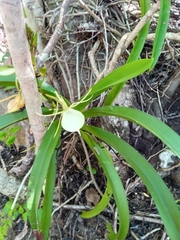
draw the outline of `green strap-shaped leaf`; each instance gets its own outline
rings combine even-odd
[[[125,239],[128,232],[129,226],[129,215],[128,204],[124,189],[121,181],[119,176],[116,171],[112,161],[104,150],[95,142],[91,136],[86,134],[82,131],[81,132],[82,136],[93,152],[97,158],[100,162],[101,166],[103,169],[109,183],[111,187],[115,201],[116,201],[116,205],[118,209],[119,218],[120,226],[117,234],[111,232],[111,236],[110,234],[112,240],[116,239],[123,240]]]
[[[111,198],[112,192],[111,186],[110,185],[108,181],[107,183],[107,187],[103,195],[103,196],[100,201],[92,210],[88,211],[82,211],[82,214],[79,216],[82,218],[91,218],[96,216],[100,214],[107,206],[108,205]]]
[[[0,116],[0,130],[1,130],[13,124],[27,119],[28,118],[27,113],[25,108],[24,110],[10,113]],[[53,110],[51,109],[46,108],[42,108],[42,111],[44,115],[48,115],[53,113]]]
[[[10,113],[0,116],[0,130],[1,130],[13,124],[27,119],[27,113],[25,109],[22,111]]]
[[[11,75],[3,76],[0,75],[0,87],[13,86],[15,86],[16,75],[14,74]]]
[[[43,207],[42,218],[40,226],[40,230],[42,230],[44,240],[48,239],[49,228],[50,228],[51,223],[52,205],[53,200],[55,183],[56,175],[56,160],[57,150],[55,150],[51,159],[47,174],[46,179],[45,189],[45,193],[43,203]],[[59,142],[58,145],[57,144],[56,149],[59,148]]]
[[[7,76],[14,75],[15,72],[13,67],[10,65],[4,65],[0,66],[0,76],[5,76],[6,77]]]
[[[154,42],[153,46],[152,55],[153,61],[152,65],[150,69],[152,70],[155,65],[156,64],[161,53],[161,51],[164,41],[168,26],[169,19],[170,13],[171,1],[169,0],[161,0],[160,3],[160,9],[158,23],[156,29],[156,33]]]
[[[136,76],[140,75],[142,73],[147,70],[152,62],[152,59],[140,59],[142,60],[138,60],[131,63],[126,64],[116,69],[104,78],[102,79],[94,85],[92,86],[90,94],[95,94],[101,92],[101,93],[108,89],[109,88],[117,84],[128,81],[129,80]]]
[[[48,130],[44,136],[35,158],[31,173],[28,185],[27,200],[27,210],[30,223],[32,228],[35,229],[40,230],[40,228],[37,215],[39,202],[42,190],[42,188],[43,184],[48,172],[49,165],[56,147],[59,140],[60,132],[61,130],[59,126],[58,128],[59,122],[60,121],[55,121]]]
[[[105,116],[115,116],[129,120],[129,121],[134,122],[150,131],[152,133],[164,142],[174,153],[176,155],[180,158],[180,136],[175,132],[167,125],[155,117],[139,110],[131,108],[116,106],[104,106],[106,107],[92,108],[83,112],[83,113],[86,118],[90,117]]]
[[[149,162],[127,143],[123,140],[119,138],[111,133],[96,127],[91,127],[86,125],[82,129],[92,134],[100,139],[118,151],[120,154],[128,163],[135,171],[140,177],[144,183],[153,198],[166,229],[171,239],[180,239],[180,223],[179,225],[180,214],[179,210],[172,195],[166,185]]]
[[[124,83],[129,80],[141,74],[147,70],[149,69],[152,64],[152,59],[141,59],[124,65],[116,69],[108,75],[102,79],[90,88],[89,93],[82,97],[83,101],[75,108],[78,110],[83,110],[91,101],[97,97],[102,93],[115,85],[122,83]]]
[[[144,26],[139,33],[136,41],[135,42],[134,46],[128,58],[127,63],[132,62],[138,59],[144,46],[148,33],[150,23],[150,19]],[[150,8],[150,0],[140,0],[139,3],[140,1],[141,13],[142,18]]]
[[[96,216],[102,212],[107,206],[111,198],[112,192],[111,186],[108,180],[107,183],[107,187],[103,195],[103,196],[100,201],[92,210],[88,211],[82,211],[81,217],[84,218],[91,218]],[[112,162],[112,160],[107,150],[104,147],[102,150],[105,154],[104,153],[105,158],[100,155],[97,154],[97,152],[95,152],[95,149],[91,148],[94,153],[95,153],[98,160],[102,165],[104,161],[105,162],[109,162],[108,161]],[[88,138],[89,137],[84,135],[86,134],[83,132],[82,133],[82,137],[89,142],[93,141],[90,137]],[[88,146],[92,147],[91,145]]]
[[[44,82],[37,80],[38,86],[38,90],[43,94],[47,94],[51,96],[56,97],[56,93],[55,95],[56,90],[50,85]],[[14,73],[13,75],[7,76],[0,76],[0,87],[4,87],[11,86],[16,87],[16,76]]]

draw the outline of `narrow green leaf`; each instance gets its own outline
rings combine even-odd
[[[37,213],[37,222],[40,223],[41,223],[42,219],[42,208],[38,208]],[[40,231],[40,234],[42,234],[42,231]],[[28,212],[28,211],[27,210],[27,212]]]
[[[92,127],[85,125],[82,129],[94,135],[118,151],[120,154],[128,163],[135,171],[140,177],[144,183],[153,198],[166,229],[171,239],[180,239],[180,226],[179,221],[180,217],[180,213],[173,197],[166,185],[149,162],[127,143],[123,140],[119,138],[111,133],[96,127]]]
[[[121,83],[117,85],[114,86],[109,92],[104,101],[104,106],[107,106],[112,104],[118,95],[120,91],[121,91],[125,84],[125,82]]]
[[[105,99],[104,104],[105,106],[110,105],[111,105],[123,87],[127,80],[129,80],[136,76],[140,75],[148,69],[150,68],[152,61],[152,59],[144,59],[140,60],[137,60],[133,62],[125,64],[124,66],[120,67],[119,71],[118,73],[117,69],[110,74],[108,76],[112,74],[112,77],[108,79],[109,83],[114,82],[114,84],[112,84],[113,87],[107,95]],[[118,76],[120,80],[121,78],[121,81],[118,81],[118,84],[115,80]],[[100,81],[101,85],[99,86],[100,88],[103,82]],[[120,72],[120,69],[121,71],[123,67],[123,72]],[[95,86],[94,84],[93,88]],[[97,84],[98,85],[99,81]]]
[[[10,127],[7,131],[8,133],[13,134],[17,133],[19,131],[20,127],[21,126],[13,126],[15,127]]]
[[[10,113],[0,116],[0,130],[1,130],[13,124],[23,120],[27,119],[27,113],[25,109],[22,111]]]
[[[11,75],[15,73],[14,68],[11,66],[3,65],[1,66],[0,67],[0,75],[2,76],[6,76]]]
[[[1,130],[13,124],[27,119],[28,118],[27,113],[25,108],[23,111],[19,111],[11,113],[10,113],[0,116],[0,130]],[[52,111],[54,110],[46,108],[42,108],[42,111],[44,115],[48,115],[54,112]]]
[[[6,138],[7,133],[4,131],[2,132],[0,132],[0,140],[4,140],[5,136]]]
[[[16,75],[14,74],[7,76],[1,76],[0,74],[0,87],[11,86],[15,86]]]
[[[91,218],[98,215],[99,214],[106,208],[110,200],[112,194],[112,190],[110,185],[108,180],[107,182],[107,187],[101,200],[100,201],[92,210],[88,211],[82,211],[82,214],[80,216],[83,218]],[[96,150],[92,148],[92,152],[93,150],[97,156],[98,161],[101,163],[107,161],[113,162],[109,154],[105,148],[104,147],[103,151],[106,151],[106,157],[104,158],[103,159],[101,155],[97,155],[97,152],[94,151]],[[82,137],[83,137],[85,133],[83,131],[82,133]],[[89,141],[93,140],[89,138],[88,141]],[[87,139],[88,136],[84,137]]]
[[[52,86],[47,83],[43,81],[42,83],[42,81],[38,81],[38,87],[39,93],[40,91],[43,95],[48,94],[48,95],[56,97],[56,92],[55,94],[56,91]]]
[[[31,38],[32,46],[30,46],[36,48],[37,46],[38,38],[38,34],[36,31],[34,34],[32,34]]]
[[[44,240],[48,239],[49,227],[50,229],[51,222],[52,204],[53,200],[55,183],[56,175],[56,160],[57,150],[56,150],[55,150],[51,159],[47,174],[46,181],[45,189],[45,193],[44,197],[43,206],[42,219],[40,229],[42,230],[43,234]],[[59,142],[58,145],[57,144],[56,149],[59,147]]]
[[[106,223],[107,229],[109,232],[108,236],[108,240],[113,240],[118,238],[115,238],[113,229],[109,222]]]
[[[3,88],[4,91],[8,91],[16,88],[15,86],[11,86],[3,87],[0,86],[1,90]]]
[[[142,60],[138,60],[131,63],[126,64],[118,68],[108,75],[102,79],[94,85],[92,87],[89,91],[90,92],[81,98],[84,101],[77,105],[76,109],[79,110],[83,110],[89,103],[90,102],[102,93],[115,85],[122,83],[124,83],[129,80],[139,75],[145,71],[149,69],[152,64],[152,59],[140,59]]]
[[[107,107],[93,108],[88,110],[84,112],[83,113],[86,118],[88,117],[107,116],[115,116],[126,119],[132,122],[134,122],[150,131],[152,133],[164,142],[174,153],[176,155],[180,158],[180,136],[175,132],[167,125],[155,117],[136,109],[117,106],[105,106]]]
[[[169,0],[161,0],[160,3],[160,9],[158,23],[157,25],[155,38],[153,46],[152,55],[153,60],[154,58],[152,65],[150,69],[152,70],[155,65],[156,64],[161,53],[161,51],[164,41],[166,32],[167,32],[168,25],[170,13],[171,1]]]
[[[148,69],[152,62],[152,60],[150,59],[140,59],[142,60],[138,60],[131,63],[126,64],[116,69],[104,78],[102,79],[94,85],[92,86],[91,91],[90,93],[93,94],[101,92],[101,93],[113,86],[120,83],[125,82],[133,78],[134,77],[139,75]]]
[[[44,94],[48,94],[52,96],[56,97],[56,93],[55,95],[56,90],[53,87],[46,83],[39,80],[37,80],[38,86],[39,93],[40,91],[44,96]],[[14,74],[10,76],[1,76],[0,74],[0,86],[4,86],[2,87],[9,86],[7,87],[11,86],[15,87],[16,85],[16,81],[15,83],[16,77],[16,75]]]
[[[15,139],[15,136],[12,136],[8,137],[8,139],[6,141],[7,146],[10,147],[10,145],[14,143]]]
[[[100,214],[107,206],[111,198],[112,192],[110,185],[107,182],[107,186],[108,186],[103,195],[102,199],[100,201],[92,210],[88,211],[82,211],[82,214],[80,216],[81,218],[85,218],[85,219],[94,217]]]
[[[128,204],[125,192],[123,186],[123,185],[117,172],[113,164],[112,160],[106,152],[106,151],[99,146],[90,135],[85,134],[82,130],[81,132],[82,136],[93,152],[100,163],[111,187],[112,191],[118,210],[120,226],[117,234],[113,233],[111,233],[111,239],[115,239],[124,240],[126,237],[128,232],[129,226],[129,215]]]
[[[134,46],[128,58],[127,63],[132,62],[138,59],[144,46],[148,33],[150,23],[150,19],[144,26],[139,33],[136,41],[135,42]],[[141,13],[142,18],[150,8],[150,0],[140,0],[139,3],[140,1]]]
[[[60,126],[58,130],[57,128],[58,128],[59,121],[55,121],[48,130],[43,138],[43,139],[36,155],[32,169],[29,181],[27,195],[27,210],[29,219],[32,229],[36,229],[39,230],[39,225],[37,213],[38,211],[38,207],[42,189],[43,184],[46,177],[51,159],[54,152],[59,139],[60,133]]]
[[[39,70],[41,75],[45,75],[47,73],[47,69],[44,67],[40,67]]]

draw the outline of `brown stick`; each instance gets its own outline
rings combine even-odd
[[[97,78],[98,78],[100,74],[98,70],[96,64],[95,59],[94,55],[95,57],[95,52],[96,52],[100,44],[100,42],[101,41],[97,40],[92,48],[88,53],[88,57],[89,57],[92,68],[93,71]]]
[[[104,26],[104,24],[102,20],[92,11],[91,10],[82,0],[78,0],[79,4],[80,2],[81,7],[85,9],[96,21],[98,23],[103,26]],[[120,37],[122,36],[117,30],[113,29],[110,25],[106,24],[106,28],[107,28],[116,35]]]
[[[60,12],[58,24],[57,24],[54,32],[48,43],[42,52],[37,58],[37,67],[40,67],[48,58],[54,47],[58,41],[60,36],[62,33],[64,26],[64,18],[66,10],[71,0],[64,0],[60,9]]]

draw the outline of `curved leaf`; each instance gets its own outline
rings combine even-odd
[[[146,36],[147,38],[150,23],[150,19],[144,26],[139,33],[132,50],[128,58],[127,63],[134,61],[138,59],[144,46],[145,40],[146,42]],[[150,8],[150,0],[140,0],[139,3],[140,1],[141,13],[142,18]]]
[[[98,215],[99,214],[106,208],[110,200],[112,194],[112,190],[109,181],[107,181],[107,187],[105,191],[101,200],[100,201],[92,210],[88,211],[82,211],[82,214],[80,216],[83,218],[91,218]],[[106,151],[106,160],[100,155],[98,155],[96,154],[98,161],[101,163],[105,161],[110,161],[111,163],[112,159],[111,160],[110,156],[106,149],[105,148],[102,150]],[[85,134],[83,131],[82,133],[82,137],[84,137],[84,139],[91,142],[93,140],[87,137],[89,136],[85,136]],[[92,151],[94,151],[96,150],[92,148]]]
[[[100,214],[107,206],[111,198],[112,192],[112,190],[110,186],[109,182],[107,182],[107,187],[105,191],[101,200],[100,201],[92,210],[88,211],[82,211],[82,214],[79,216],[82,218],[91,218],[96,216]]]
[[[144,183],[153,198],[168,233],[171,239],[180,239],[180,223],[179,225],[180,214],[179,210],[172,195],[166,185],[149,162],[127,143],[123,140],[119,138],[111,133],[96,127],[91,127],[86,125],[82,129],[94,135],[118,151],[120,154],[130,165],[140,177]]]
[[[80,100],[84,99],[75,108],[80,111],[84,109],[89,103],[90,102],[102,93],[115,85],[122,83],[124,83],[129,80],[139,75],[149,69],[152,64],[153,59],[141,59],[124,65],[116,69],[98,82],[90,88],[89,93],[85,95]]]
[[[56,97],[56,93],[55,95],[56,90],[50,85],[45,82],[43,82],[39,80],[37,80],[38,86],[38,90],[43,94],[50,94],[48,95]],[[16,76],[14,73],[13,75],[7,76],[0,76],[0,86],[4,87],[5,86],[11,86],[16,87]]]
[[[28,119],[27,113],[25,108],[24,110],[10,113],[0,116],[0,130],[1,130],[15,123]],[[42,108],[42,111],[44,115],[48,115],[53,113],[53,110],[51,109],[46,108]]]
[[[51,217],[52,209],[53,203],[52,205],[53,200],[55,183],[56,175],[56,160],[57,150],[56,150],[55,150],[51,159],[47,174],[45,188],[45,193],[43,203],[42,219],[41,221],[40,228],[42,231],[44,240],[48,239],[49,227],[50,229],[51,221]],[[56,149],[59,147],[59,143],[56,147]]]
[[[27,113],[25,109],[22,111],[21,111],[10,113],[0,116],[0,130],[1,130],[13,124],[27,119]]]
[[[90,135],[85,134],[82,130],[81,132],[82,136],[93,152],[99,161],[104,172],[111,187],[118,211],[119,216],[120,226],[117,234],[111,232],[111,236],[110,234],[112,240],[117,239],[121,240],[125,239],[128,232],[129,226],[129,215],[128,204],[125,192],[122,183],[118,174],[113,164],[112,160],[104,149],[99,146]]]
[[[10,65],[4,65],[0,66],[0,76],[8,76],[14,74],[15,72],[14,68]]]
[[[154,69],[153,68],[157,62],[160,54],[161,54],[161,50],[164,42],[166,32],[167,32],[168,25],[170,13],[171,1],[169,0],[161,0],[160,3],[160,10],[158,22],[157,26],[156,31],[155,39],[153,44],[152,57],[154,59],[152,65],[150,69]]]
[[[27,210],[30,223],[32,228],[40,230],[39,227],[38,217],[37,215],[39,202],[42,190],[42,187],[47,174],[50,163],[52,157],[59,139],[60,131],[61,131],[60,127],[58,128],[59,121],[55,121],[48,130],[43,138],[35,158],[28,184],[27,199]]]
[[[0,75],[0,87],[10,86],[14,86],[15,88],[15,85],[16,75],[14,74],[11,75],[3,76]]]
[[[139,110],[131,108],[116,106],[104,106],[106,107],[92,108],[83,112],[83,113],[86,118],[90,117],[105,116],[115,116],[129,120],[129,121],[134,122],[150,131],[152,133],[164,142],[174,153],[176,155],[180,158],[180,136],[175,132],[167,125],[155,117]]]
[[[139,75],[148,69],[152,62],[152,59],[140,59],[142,60],[138,60],[131,63],[126,64],[116,69],[105,77],[92,86],[90,94],[95,94],[101,92],[101,93],[113,86],[120,83],[125,82],[133,78],[134,77]]]

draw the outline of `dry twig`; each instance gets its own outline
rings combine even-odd
[[[176,41],[180,42],[180,33],[168,32],[167,34],[166,32],[165,38],[169,40]],[[152,42],[155,38],[155,33],[151,33],[153,34],[148,34],[147,39],[148,40],[152,40]]]
[[[97,50],[100,44],[100,42],[101,41],[97,40],[92,48],[88,53],[88,55],[92,68],[93,71],[97,78],[98,78],[100,74],[97,68],[94,55],[95,55],[95,53]]]
[[[163,224],[162,220],[148,217],[145,216],[131,215],[130,219],[131,217],[131,220],[137,220],[142,221],[145,222],[143,221],[150,222],[159,224]]]
[[[131,33],[128,33],[123,36],[119,42],[114,52],[113,58],[112,59],[109,64],[109,68],[108,71],[109,73],[113,71],[116,66],[116,64],[119,58],[122,54],[127,48],[130,44],[135,38],[146,23],[153,15],[159,8],[160,4],[160,1],[159,1],[151,7],[151,8],[143,17]]]
[[[62,204],[55,209],[52,214],[53,217],[54,213],[64,206],[70,201],[76,197],[78,195],[80,195],[82,191],[86,189],[92,182],[92,181],[93,180],[89,181],[86,185],[79,189],[77,193],[75,194],[70,198]]]
[[[81,6],[95,19],[97,23],[98,23],[102,26],[104,26],[104,22],[92,11],[91,10],[82,0],[78,0]],[[110,25],[106,24],[106,28],[108,28],[111,32],[120,37],[122,36],[117,30],[113,29]]]
[[[60,9],[60,12],[58,24],[57,24],[54,32],[48,43],[42,52],[42,53],[37,56],[37,67],[39,67],[48,59],[49,55],[52,51],[54,47],[58,41],[60,36],[62,33],[64,26],[64,19],[65,13],[69,4],[71,0],[64,0]]]

